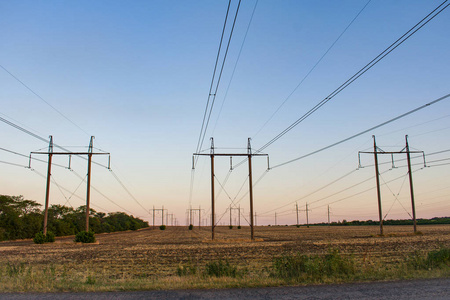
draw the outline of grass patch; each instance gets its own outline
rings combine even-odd
[[[328,254],[323,256],[315,255],[304,255],[300,254],[275,258],[273,262],[271,276],[287,280],[303,281],[305,280],[323,282],[325,278],[349,278],[356,273],[355,261],[352,257],[345,257],[340,254],[339,250],[335,249],[336,250],[329,250]]]

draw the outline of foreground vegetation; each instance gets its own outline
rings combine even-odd
[[[0,241],[7,240],[35,238],[38,233],[42,231],[43,223],[43,212],[40,208],[40,204],[31,200],[26,200],[21,196],[14,196],[0,195]],[[86,206],[81,206],[76,209],[61,205],[50,205],[48,213],[48,231],[57,236],[63,236],[74,235],[85,230],[86,210]],[[131,230],[135,230],[149,226],[147,222],[121,212],[106,214],[90,209],[90,228],[93,232],[98,233]]]
[[[189,230],[185,227],[167,227],[165,231],[158,228],[97,235],[97,244],[78,244],[73,242],[73,238],[57,238],[53,244],[35,244],[31,241],[10,241],[0,243],[0,292],[29,291],[47,292],[52,291],[94,291],[247,287],[336,283],[381,280],[446,277],[450,277],[450,225],[421,226],[422,235],[411,234],[412,228],[399,226],[386,227],[386,236],[381,237],[376,235],[377,228],[370,226],[361,227],[347,226],[329,228],[261,227],[256,228],[256,241],[249,241],[249,227],[231,230],[227,227],[218,227],[216,231],[216,241],[211,243],[209,228]]]

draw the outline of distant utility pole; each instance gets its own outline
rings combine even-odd
[[[240,226],[240,216],[241,210],[240,206],[237,208],[233,208],[230,203],[229,209],[230,215],[230,226],[232,226],[232,210],[237,210],[238,212],[238,226]],[[236,223],[236,220],[235,221]]]
[[[299,226],[299,213],[298,215],[299,212],[298,207],[298,203],[296,203],[296,217],[297,221],[296,225]]]
[[[383,221],[381,204],[381,200],[380,183],[379,178],[380,174],[378,166],[378,155],[386,154],[391,155],[393,168],[395,167],[394,163],[393,154],[406,154],[407,156],[408,169],[410,186],[410,193],[411,199],[413,224],[414,228],[414,233],[417,233],[416,216],[415,207],[413,186],[412,173],[411,166],[410,153],[419,153],[423,155],[424,166],[426,166],[425,157],[424,151],[410,151],[408,141],[408,135],[405,135],[406,146],[400,151],[394,152],[390,152],[384,151],[380,148],[376,146],[375,134],[373,135],[374,147],[374,152],[367,152],[361,151],[358,153],[359,165],[360,169],[361,166],[360,154],[374,154],[375,167],[376,179],[377,191],[378,205],[380,225],[380,235],[383,235]]]
[[[277,215],[276,211],[274,216],[275,220],[275,226],[277,226]]]
[[[247,157],[248,163],[249,175],[249,187],[250,209],[250,219],[251,235],[251,239],[254,240],[254,229],[253,206],[253,193],[252,170],[252,156],[266,156],[268,163],[268,170],[270,169],[269,164],[269,158],[267,154],[256,153],[252,153],[250,139],[248,138],[247,154],[235,153],[215,153],[214,148],[214,140],[215,139],[211,138],[211,143],[210,154],[196,153],[192,154],[195,156],[210,156],[211,162],[211,211],[212,213],[211,218],[211,222],[212,240],[214,240],[215,220],[215,195],[214,184],[215,180],[214,165],[214,160],[215,156],[227,156],[231,157],[236,156]],[[193,162],[193,170],[195,166]]]
[[[168,210],[163,208],[165,207],[163,205],[161,209],[155,209],[154,205],[152,210],[153,212],[153,228],[155,228],[155,212],[161,212],[161,225],[164,225],[164,214],[165,212],[168,213]]]
[[[193,215],[193,211],[194,212],[198,211],[199,216],[198,217],[198,223],[199,225],[197,226],[201,227],[201,210],[200,205],[198,209],[189,208],[189,225],[194,225]]]
[[[328,226],[330,226],[330,207],[328,204]]]
[[[103,152],[97,153],[93,153],[93,142],[94,136],[91,136],[89,145],[88,152],[53,152],[53,139],[50,135],[49,152],[31,152],[29,158],[29,169],[31,166],[32,154],[44,154],[48,155],[48,169],[47,173],[46,194],[45,204],[44,219],[44,224],[43,233],[47,235],[47,225],[50,188],[51,173],[52,155],[69,155],[69,162],[68,169],[72,169],[70,165],[72,155],[88,155],[87,185],[86,204],[86,223],[85,227],[86,231],[89,231],[90,202],[91,169],[92,159],[93,155],[109,155],[108,168],[110,170],[110,153]]]
[[[307,228],[309,228],[309,218],[308,211],[309,213],[308,207],[308,203],[306,203],[306,214]]]

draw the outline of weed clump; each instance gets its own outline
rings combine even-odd
[[[166,225],[160,225],[159,229],[160,227],[160,230],[165,230],[166,229]]]
[[[425,256],[418,252],[413,253],[408,259],[408,265],[415,270],[426,269],[424,270],[440,268],[444,266],[450,266],[450,248],[444,248],[430,252]]]
[[[189,230],[193,230],[193,226],[194,228],[193,224],[190,224],[189,226]]]
[[[92,243],[96,242],[96,240],[95,235],[93,231],[82,231],[78,233],[77,233],[75,237],[75,242],[88,243]]]
[[[274,259],[273,266],[272,276],[277,278],[298,280],[301,279],[311,279],[317,281],[322,281],[326,277],[335,277],[345,278],[355,274],[356,271],[354,259],[343,257],[338,250],[330,250],[325,256],[311,255],[312,256],[296,254],[296,255],[279,257]]]
[[[227,261],[217,260],[219,261],[211,262],[207,263],[205,267],[205,275],[209,276],[222,277],[233,277],[233,278],[237,277],[238,273],[237,267],[232,265]]]

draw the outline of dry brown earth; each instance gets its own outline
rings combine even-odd
[[[286,254],[300,253],[307,254],[324,254],[331,248],[338,249],[344,254],[353,254],[357,259],[366,260],[376,258],[387,264],[400,260],[416,251],[431,251],[443,246],[450,247],[450,225],[429,225],[419,227],[421,235],[413,235],[411,226],[385,226],[385,236],[381,237],[377,236],[379,228],[375,226],[319,227],[302,228],[280,226],[276,227],[256,227],[255,232],[255,241],[250,241],[250,231],[248,227],[230,230],[226,227],[216,227],[216,241],[212,242],[210,228],[195,229],[190,231],[185,227],[168,227],[165,231],[149,228],[144,230],[97,235],[98,244],[75,244],[72,237],[57,238],[54,244],[35,245],[31,240],[0,242],[0,263],[20,263],[43,268],[51,265],[58,269],[69,269],[73,272],[102,274],[110,279],[175,276],[178,265],[190,262],[200,266],[209,261],[225,259],[241,267],[247,267],[250,272],[270,266],[274,257]]]

